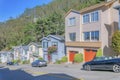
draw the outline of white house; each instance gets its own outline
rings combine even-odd
[[[35,59],[36,61],[39,57],[43,58],[43,54],[41,45],[39,44],[41,43],[39,43],[32,42],[28,44],[29,49],[28,52],[30,55],[30,63],[34,61]]]
[[[28,46],[24,46],[20,45],[21,46],[17,46],[13,47],[14,60],[21,60],[22,61],[29,60],[30,56],[28,52]]]
[[[9,61],[12,61],[13,60],[13,56],[12,52],[8,51],[1,51],[0,54],[0,61],[1,63],[5,63]]]

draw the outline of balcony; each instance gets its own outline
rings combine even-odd
[[[65,44],[66,46],[79,47],[92,47],[97,48],[101,47],[102,43],[101,45],[101,42],[66,42]]]

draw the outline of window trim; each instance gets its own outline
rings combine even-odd
[[[90,18],[91,18],[89,13],[85,13],[87,14],[83,14],[82,17],[82,24],[84,24],[90,23]],[[85,15],[89,15],[89,22],[86,22],[84,23],[84,16],[87,16]]]
[[[48,48],[48,42],[43,42],[43,48],[46,49]]]
[[[89,31],[83,32],[83,41],[88,42],[96,42],[100,41],[100,31],[98,30],[94,31]],[[84,32],[85,33],[86,33],[89,32],[89,37],[90,39],[89,40],[85,40]],[[95,32],[98,32],[99,33],[98,40],[95,40]],[[92,32],[94,32],[94,39],[92,41]]]
[[[72,32],[72,33],[69,33],[69,40],[73,42],[77,41],[76,40],[76,32]],[[74,40],[71,40],[70,34],[71,36],[72,34],[72,38],[73,38],[73,34],[75,34],[74,37],[75,37]]]
[[[98,22],[99,20],[99,11],[97,10],[90,13],[91,16],[90,21],[93,22]],[[97,18],[98,16],[98,20],[96,21],[97,20],[92,20],[92,13],[94,13],[94,15],[97,11],[98,15]]]
[[[70,17],[68,20],[68,26],[71,27],[76,25],[76,17]],[[74,19],[74,24],[71,24],[71,20],[69,19]]]
[[[93,11],[88,13],[83,14],[82,17],[82,24],[86,24],[95,22],[99,22],[100,18],[100,11],[98,10]],[[95,13],[98,12],[98,20],[96,21],[92,21],[92,13]],[[86,15],[89,14],[89,22],[84,23],[83,16]]]
[[[52,41],[52,44],[50,45],[54,46],[58,47],[58,46],[58,42]],[[57,44],[57,45],[55,45],[53,44]]]
[[[83,40],[87,42],[91,40],[91,33],[89,32],[83,32]],[[85,40],[85,33],[89,33],[89,40]]]

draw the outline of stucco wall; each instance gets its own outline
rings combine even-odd
[[[65,21],[65,41],[70,41],[69,37],[69,33],[74,33],[75,31],[76,35],[76,41],[80,41],[80,14],[72,12],[71,12],[66,16]],[[76,22],[74,26],[70,26],[68,25],[69,19],[69,18],[73,18],[71,17],[75,17],[76,21]]]

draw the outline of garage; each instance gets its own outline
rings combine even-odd
[[[86,49],[84,51],[84,61],[87,62],[93,60],[95,58],[97,51],[98,50]]]
[[[76,53],[79,53],[76,51],[70,51],[69,54],[69,62],[73,62],[74,61],[74,57]]]

